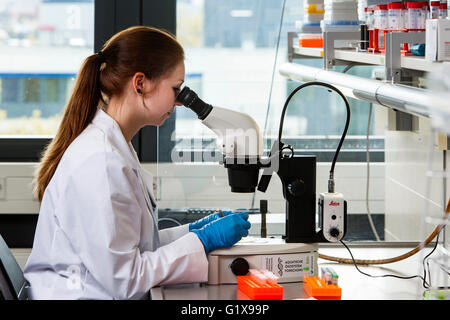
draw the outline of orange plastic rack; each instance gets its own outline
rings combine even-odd
[[[308,295],[313,297],[319,300],[341,300],[341,289],[339,286],[331,284],[327,284],[319,277],[303,277],[303,285],[304,289]]]
[[[256,300],[281,300],[283,297],[283,287],[278,284],[272,284],[266,283],[262,284],[257,282],[253,280],[251,276],[237,276],[237,281],[238,289],[242,291],[245,294],[251,299]]]
[[[299,46],[302,47],[323,48],[323,39],[321,38],[314,38],[310,39],[306,38],[304,39],[299,39]]]

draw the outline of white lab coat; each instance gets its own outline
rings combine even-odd
[[[100,108],[92,122],[73,142],[65,152],[43,196],[32,251],[24,270],[25,279],[30,283],[29,295],[33,299],[141,299],[151,287],[164,284],[207,282],[208,262],[202,243],[194,233],[188,231],[188,225],[157,231],[157,208],[152,192],[152,175],[142,169],[131,143],[127,143],[117,123]]]

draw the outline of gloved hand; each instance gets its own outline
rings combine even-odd
[[[242,238],[248,235],[248,230],[251,225],[248,221],[248,212],[240,212],[238,213],[233,213],[214,221],[210,222],[200,229],[194,229],[192,230],[199,238],[202,242],[204,246],[206,254],[216,249],[223,248],[229,248]]]
[[[193,231],[195,229],[200,229],[205,225],[222,217],[219,211],[209,215],[192,223],[189,224],[189,231]],[[222,211],[223,215],[224,216],[228,215],[234,212],[230,211]]]

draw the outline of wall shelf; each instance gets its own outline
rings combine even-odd
[[[401,71],[396,76],[395,72],[403,69],[421,72],[431,72],[443,66],[450,66],[450,62],[434,62],[426,60],[424,56],[400,56],[400,50],[390,50],[390,47],[400,47],[401,41],[418,42],[424,42],[425,36],[424,32],[398,33],[387,34],[386,39],[387,43],[386,54],[379,53],[359,52],[355,48],[341,49],[334,49],[334,41],[345,39],[356,41],[357,34],[353,32],[339,33],[341,32],[327,32],[323,33],[324,39],[324,48],[318,48],[300,47],[293,42],[298,33],[292,32],[288,32],[288,45],[290,46],[289,57],[290,62],[296,58],[322,58],[330,60],[324,62],[324,69],[331,69],[333,65],[347,65],[351,64],[362,65],[375,65],[384,66],[387,72],[388,80],[394,79],[394,82],[400,82],[401,78]]]
[[[353,63],[364,65],[376,65],[385,66],[385,55],[378,53],[358,52],[354,49],[348,48],[350,49],[334,49],[334,56],[336,61],[341,65]],[[434,62],[426,60],[424,57],[416,56],[401,56],[401,68],[426,72],[431,72],[440,67],[445,65],[450,66],[450,62]],[[293,58],[323,58],[324,54],[324,48],[313,48],[293,46]]]
[[[386,47],[385,54],[378,53],[360,52],[353,48],[343,49],[334,49],[335,41],[343,40],[358,41],[360,36],[359,32],[322,32],[324,48],[315,48],[299,47],[294,41],[297,37],[297,32],[288,32],[288,62],[280,66],[280,74],[293,80],[302,81],[324,81],[339,87],[345,95],[385,106],[401,112],[397,112],[397,117],[420,116],[436,119],[443,124],[450,118],[450,92],[443,92],[438,95],[434,92],[401,83],[412,83],[412,77],[425,77],[427,73],[431,73],[450,66],[450,62],[433,62],[419,56],[402,56],[400,52],[401,43],[425,43],[425,32],[392,32],[386,34]],[[333,66],[338,65],[373,65],[384,66],[386,81],[379,81],[333,71]],[[292,60],[296,59],[312,59],[323,59],[323,68],[308,67]],[[450,131],[444,124],[444,131]]]

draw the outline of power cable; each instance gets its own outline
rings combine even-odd
[[[373,106],[372,102],[369,105],[369,112],[367,128],[366,135],[366,160],[367,164],[366,187],[366,200],[365,198],[367,214],[370,226],[376,240],[380,242],[380,238],[374,224],[371,214],[369,204],[369,195],[370,173],[370,159],[369,144],[370,128]],[[346,73],[352,68],[358,64],[354,62],[346,66],[342,71],[342,73]]]
[[[369,146],[370,127],[373,105],[371,102],[370,104],[368,120],[366,135],[366,160],[367,164],[366,185],[366,206],[367,214],[370,226],[375,237],[377,241],[380,241],[380,238],[374,224],[371,214],[369,204],[369,195],[370,173],[370,154],[369,150],[370,144]]]
[[[348,264],[353,264],[351,263],[366,265],[370,265],[387,264],[397,262],[405,259],[410,257],[418,252],[432,241],[440,231],[448,222],[449,215],[450,211],[450,199],[449,199],[443,218],[442,217],[443,222],[437,226],[431,234],[422,242],[413,249],[402,255],[393,258],[370,260],[372,259],[352,259],[336,257],[325,255],[319,253],[319,258],[331,261]]]
[[[429,265],[427,259],[433,254],[437,247],[439,239],[440,232],[445,228],[443,228],[447,223],[445,222],[439,225],[439,230],[437,231],[437,235],[435,244],[433,248],[424,258],[422,262],[423,266],[423,276],[418,275],[408,276],[401,276],[392,274],[378,275],[372,275],[362,271],[358,266],[357,260],[355,260],[351,251],[347,245],[341,240],[340,241],[342,245],[346,248],[350,255],[353,263],[356,269],[361,273],[365,275],[373,278],[386,277],[391,277],[401,279],[408,279],[419,278],[422,280],[422,284],[425,289],[429,289],[431,286],[431,277]],[[449,211],[450,207],[450,199],[444,216],[448,216]],[[442,289],[449,289],[445,287],[439,287]],[[427,275],[429,280],[427,282]],[[428,273],[426,272],[428,267]],[[450,275],[447,271],[446,273]]]
[[[347,245],[341,240],[340,239],[341,244],[347,249],[351,257],[351,259],[354,265],[359,272],[364,275],[374,278],[387,277],[391,277],[401,279],[409,279],[418,278],[422,279],[424,287],[428,289],[429,285],[426,281],[426,280],[425,276],[416,275],[410,276],[401,276],[392,274],[376,275],[372,275],[365,272],[360,269],[359,269],[358,265],[355,260],[351,251]]]

